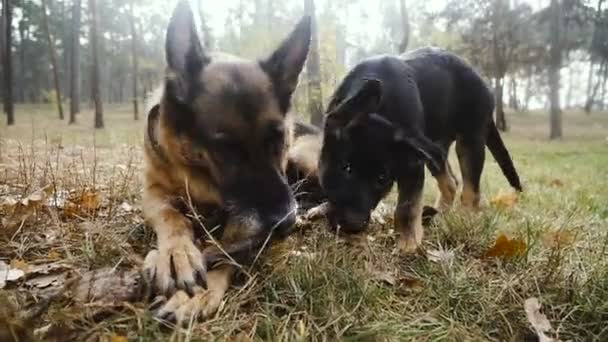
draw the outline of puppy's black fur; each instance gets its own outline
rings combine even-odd
[[[471,66],[454,54],[436,48],[423,48],[401,56],[376,56],[363,61],[348,74],[335,92],[327,109],[321,153],[318,167],[320,184],[328,197],[331,209],[329,215],[332,224],[338,224],[343,231],[357,232],[363,230],[369,221],[370,213],[396,182],[399,189],[399,198],[394,221],[402,236],[402,248],[411,249],[419,244],[422,232],[419,225],[422,208],[420,202],[424,178],[424,164],[439,182],[443,205],[451,205],[456,189],[456,182],[447,163],[447,152],[454,140],[464,181],[462,200],[465,205],[477,206],[479,201],[479,184],[485,156],[485,146],[488,146],[511,185],[521,191],[520,180],[492,119],[494,104],[492,92]]]

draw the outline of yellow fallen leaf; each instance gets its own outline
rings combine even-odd
[[[110,339],[110,342],[128,342],[128,338],[125,336],[113,334]]]
[[[421,280],[417,278],[409,276],[405,276],[399,279],[400,284],[412,290],[417,291],[422,290],[424,286]]]
[[[87,191],[83,192],[80,198],[80,203],[78,203],[84,211],[93,211],[99,208],[99,207],[101,203],[100,196],[97,192],[89,190],[85,190]]]
[[[501,257],[505,259],[512,259],[523,255],[526,251],[527,245],[524,240],[517,238],[511,239],[502,233],[496,240],[494,245],[485,253],[485,257]]]
[[[26,273],[28,272],[30,267],[28,263],[23,260],[19,259],[12,259],[10,263],[11,268],[21,270]]]
[[[498,208],[506,209],[510,209],[518,202],[518,198],[517,194],[513,193],[500,193],[500,194],[491,199],[491,204]]]
[[[574,236],[567,231],[559,230],[555,230],[553,231],[549,231],[542,234],[542,240],[545,246],[552,248],[559,248],[568,246],[572,244],[574,240]]]

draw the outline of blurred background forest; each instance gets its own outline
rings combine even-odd
[[[461,55],[478,69],[494,89],[497,100],[496,121],[501,130],[509,129],[509,115],[532,110],[543,112],[552,138],[562,137],[562,112],[566,109],[601,111],[608,107],[608,4],[603,0],[447,0],[418,1],[394,0],[367,1],[291,0],[226,0],[221,3],[209,0],[191,0],[200,17],[201,38],[207,48],[253,58],[265,56],[305,13],[315,17],[315,34],[311,53],[297,92],[295,110],[302,116],[318,124],[327,99],[346,72],[363,58],[376,54],[400,53],[423,46],[432,45],[448,49]],[[164,72],[164,42],[166,26],[176,1],[112,0],[2,0],[0,56],[4,120],[9,126],[20,119],[14,108],[17,103],[46,103],[55,105],[58,121],[61,117],[67,124],[78,122],[81,110],[94,110],[94,124],[98,129],[104,126],[104,105],[131,103],[134,120],[144,116],[142,103],[161,82]]]

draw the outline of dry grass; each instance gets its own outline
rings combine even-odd
[[[523,301],[530,297],[538,297],[560,340],[608,340],[608,118],[605,113],[587,117],[581,114],[566,114],[566,141],[549,143],[542,132],[546,120],[535,114],[511,115],[513,132],[505,137],[524,182],[525,192],[514,206],[500,209],[488,203],[493,196],[510,191],[495,162],[489,156],[482,184],[486,207],[479,214],[456,209],[439,218],[426,232],[425,251],[407,258],[393,253],[395,243],[390,223],[374,225],[368,237],[344,239],[331,235],[323,224],[296,233],[285,242],[274,247],[262,261],[230,291],[219,313],[209,320],[179,331],[168,331],[154,319],[144,303],[79,303],[70,297],[60,296],[36,321],[23,323],[29,328],[46,328],[36,332],[50,340],[120,340],[121,335],[137,341],[176,340],[265,340],[282,341],[303,340],[320,341],[339,340],[526,340],[535,337],[524,314]],[[76,128],[56,121],[48,107],[18,107],[18,127],[0,126],[0,200],[26,198],[39,188],[50,185],[48,203],[68,197],[81,204],[76,208],[41,206],[16,214],[14,206],[0,204],[0,260],[18,266],[20,260],[29,265],[61,261],[69,265],[76,273],[107,266],[128,270],[138,266],[142,256],[155,244],[152,233],[143,226],[139,209],[140,190],[142,123],[133,123],[127,107],[111,107],[104,131],[92,133],[92,118],[85,114]],[[43,297],[48,289],[30,288],[25,280],[7,284],[0,296],[16,307],[28,308]],[[489,258],[485,256],[500,233],[525,242],[525,252],[508,258]],[[432,203],[436,192],[433,180],[428,180],[425,195],[426,203]],[[92,206],[83,205],[82,196],[88,193],[98,194],[100,202]],[[0,312],[0,331],[7,316],[8,304]]]

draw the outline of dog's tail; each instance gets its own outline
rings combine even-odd
[[[512,187],[521,192],[523,190],[521,184],[519,177],[513,163],[511,156],[506,148],[497,128],[494,122],[490,121],[486,143],[488,147],[503,173]]]

